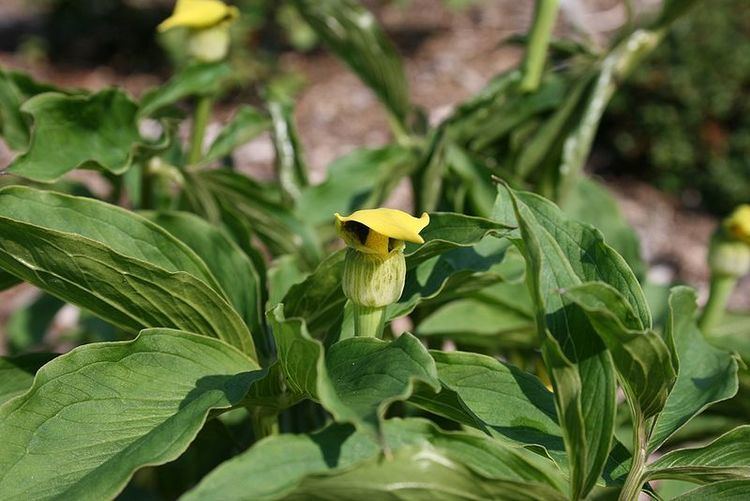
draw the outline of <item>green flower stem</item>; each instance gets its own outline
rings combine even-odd
[[[261,407],[250,407],[249,409],[253,431],[256,442],[266,437],[279,434],[279,423],[278,414]]]
[[[631,408],[631,413],[633,420],[633,455],[631,467],[619,496],[619,501],[637,501],[639,497],[643,483],[643,471],[646,465],[647,453],[647,424],[637,404],[629,398],[628,401]]]
[[[150,171],[148,162],[143,161],[141,165],[140,176],[140,210],[148,210],[152,209],[153,195],[153,176]]]
[[[370,307],[352,303],[353,308],[355,336],[372,337],[382,339],[385,323],[386,307]]]
[[[706,305],[699,320],[699,326],[702,332],[706,335],[710,335],[710,333],[721,320],[726,309],[729,298],[735,287],[737,281],[737,277],[731,275],[713,274],[711,280],[709,297]]]
[[[557,15],[559,0],[537,0],[535,6],[534,20],[529,37],[523,68],[523,77],[519,87],[526,92],[533,92],[538,88],[540,83],[546,61],[548,46]]]
[[[213,96],[202,96],[198,101],[194,114],[190,143],[190,148],[188,158],[188,165],[194,165],[200,161],[203,155],[203,143],[206,127],[211,114],[213,103]]]

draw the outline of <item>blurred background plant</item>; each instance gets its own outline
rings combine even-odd
[[[639,67],[616,95],[604,119],[597,149],[607,156],[603,170],[612,175],[629,175],[650,181],[663,190],[678,195],[690,206],[704,208],[722,216],[750,198],[750,56],[750,10],[744,0],[716,0],[698,5],[695,11],[677,23],[651,57]]]

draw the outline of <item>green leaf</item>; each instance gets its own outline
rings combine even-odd
[[[122,174],[132,166],[136,149],[143,143],[139,134],[136,117],[137,107],[121,90],[109,89],[88,96],[51,93],[41,94],[25,102],[22,107],[22,111],[31,115],[34,122],[28,150],[14,159],[7,171],[38,182],[54,182],[72,169],[98,167],[115,174]]]
[[[614,248],[626,261],[637,277],[642,280],[645,276],[646,266],[642,259],[639,240],[635,232],[622,215],[616,201],[603,185],[588,177],[581,177],[576,184],[571,195],[567,198],[563,209],[571,218],[588,224],[601,230],[608,245]]]
[[[131,333],[145,327],[171,327],[222,339],[255,357],[251,334],[238,314],[231,306],[203,261],[185,245],[156,224],[123,209],[98,201],[20,187],[9,187],[0,191],[0,266],[55,296],[83,307]]]
[[[589,282],[564,289],[563,295],[583,309],[602,340],[611,353],[614,364],[621,378],[621,382],[629,399],[638,405],[644,419],[650,418],[662,410],[676,378],[676,371],[671,360],[676,356],[659,335],[654,331],[646,329],[625,299],[617,290],[606,284],[599,282]]]
[[[188,190],[205,190],[205,196],[200,203],[195,197],[191,203],[195,210],[206,215],[206,219],[213,222],[221,219],[228,223],[235,219],[247,223],[250,230],[268,246],[274,255],[299,253],[310,267],[317,264],[321,255],[320,244],[311,224],[296,215],[282,203],[281,196],[276,188],[259,184],[242,174],[225,169],[217,169],[199,173],[192,178]]]
[[[571,467],[571,485],[573,497],[585,496],[592,488],[604,467],[612,442],[616,407],[614,370],[611,357],[582,310],[560,295],[558,291],[589,281],[602,281],[620,290],[644,327],[651,328],[651,318],[645,298],[635,277],[622,258],[606,245],[600,233],[589,226],[569,220],[551,202],[531,193],[517,193],[501,187],[495,209],[495,219],[508,224],[519,223],[522,240],[518,245],[527,258],[527,278],[536,307],[537,323],[545,361],[555,389],[556,403]]]
[[[670,312],[666,328],[668,335],[672,337],[676,346],[679,363],[679,370],[676,382],[668,398],[664,409],[656,420],[649,442],[648,450],[653,451],[659,448],[672,434],[713,403],[728,399],[736,394],[738,386],[737,373],[738,369],[737,362],[731,354],[708,343],[698,328],[696,322],[696,293],[687,287],[678,287],[673,289],[669,300]]]
[[[388,306],[386,314],[388,320],[408,314],[421,304],[425,304],[458,298],[504,280],[503,268],[510,244],[507,240],[494,238],[495,233],[492,229],[486,237],[482,238],[472,246],[450,246],[456,243],[431,241],[407,257],[407,275],[404,290],[398,302]],[[423,257],[435,253],[440,248],[444,249],[443,253],[423,261]]]
[[[265,333],[265,325],[263,321],[263,309],[260,278],[254,264],[238,245],[219,229],[197,216],[184,212],[161,212],[159,213],[142,213],[143,216],[162,227],[190,247],[207,265],[217,280],[219,285],[252,333],[255,346],[262,351],[263,359],[270,357],[272,349],[269,336]]]
[[[750,426],[740,426],[702,447],[673,450],[658,459],[649,466],[646,475],[646,480],[673,479],[704,483],[709,483],[735,479],[750,479]]]
[[[44,353],[34,353],[13,357],[0,357],[0,405],[13,398],[26,392],[32,384],[35,375],[38,369],[58,355],[54,354]]]
[[[299,258],[293,255],[282,255],[273,261],[269,266],[267,275],[269,294],[267,306],[269,308],[282,302],[284,297],[293,286],[304,281],[308,274],[303,271],[300,265]]]
[[[474,353],[430,351],[438,370],[438,376],[443,388],[438,394],[421,389],[409,401],[433,413],[444,416],[466,425],[474,427],[497,436],[505,437],[520,443],[541,445],[553,453],[563,450],[561,431],[557,421],[553,396],[536,377],[488,356]]]
[[[488,236],[500,237],[505,235],[514,227],[490,219],[445,212],[430,213],[430,223],[421,233],[425,243],[420,246],[413,244],[407,244],[406,252],[409,259],[407,264],[409,268],[413,268],[417,265],[434,257],[456,248],[470,248]]]
[[[237,110],[229,122],[221,131],[213,142],[204,156],[204,162],[211,162],[231,154],[237,148],[253,139],[270,128],[271,123],[269,118],[253,107],[245,105]]]
[[[296,212],[310,224],[317,226],[327,224],[333,227],[333,214],[337,212],[346,215],[358,209],[377,206],[381,204],[393,187],[406,173],[414,161],[413,154],[409,149],[399,145],[390,145],[379,149],[358,149],[336,160],[327,167],[327,179],[318,185],[306,187],[297,202]]]
[[[322,261],[315,271],[302,281],[290,287],[283,299],[284,307],[284,313],[287,318],[300,318],[305,320],[307,330],[313,338],[321,340],[326,338],[331,328],[340,324],[346,299],[341,288],[344,266],[345,250],[340,250],[332,254]]]
[[[86,345],[59,357],[40,370],[30,390],[0,407],[0,439],[4,445],[0,450],[0,491],[8,498],[39,499],[59,498],[80,499],[103,499],[115,497],[135,471],[145,465],[162,464],[175,459],[185,450],[203,425],[210,410],[228,408],[241,402],[251,385],[261,374],[256,364],[238,351],[220,341],[188,333],[164,329],[145,330],[134,341]]]
[[[301,190],[309,184],[307,167],[294,120],[294,109],[292,103],[285,101],[272,101],[268,104],[272,122],[272,136],[275,152],[276,173],[283,194],[287,202],[296,201],[301,195]]]
[[[422,344],[410,334],[404,334],[392,343],[372,338],[349,338],[334,344],[325,353],[322,343],[310,337],[303,320],[296,318],[284,319],[283,305],[279,305],[269,313],[277,347],[278,362],[286,379],[286,385],[293,393],[317,400],[340,422],[350,422],[360,429],[374,434],[380,432],[380,425],[386,410],[393,402],[407,399],[413,391],[415,382],[423,382],[437,391],[440,387],[434,362]]]
[[[556,500],[566,499],[560,493],[545,486],[539,486],[523,481],[498,480],[486,478],[455,460],[451,454],[438,452],[429,447],[416,446],[402,449],[387,460],[369,459],[341,473],[307,477],[291,495],[303,499],[314,499],[329,500],[340,499],[345,496],[351,496],[355,499],[384,500],[396,498],[404,500],[441,499],[473,500],[484,499],[529,500],[534,498]]]
[[[430,451],[433,459],[447,459],[449,477],[444,477],[429,469],[430,476],[420,476],[425,488],[436,487],[429,495],[433,499],[441,490],[466,488],[463,494],[484,488],[454,483],[457,478],[466,475],[482,485],[503,485],[505,489],[497,499],[528,499],[535,496],[539,499],[560,499],[561,479],[551,463],[532,453],[482,436],[459,432],[444,432],[428,421],[418,419],[393,419],[384,423],[384,437],[399,458],[382,460],[382,469],[372,464],[380,456],[380,447],[368,434],[354,431],[348,426],[332,425],[313,435],[279,435],[268,438],[241,455],[223,464],[203,480],[198,487],[186,495],[185,501],[202,500],[280,499],[292,496],[329,499],[338,494],[351,498],[371,499],[374,493],[340,489],[363,488],[363,470],[377,470],[367,473],[370,479],[383,484],[383,488],[400,475],[408,479],[408,485],[416,485],[417,467],[427,465]],[[350,476],[338,476],[355,470],[358,480]],[[407,454],[412,461],[402,462],[402,453]],[[411,454],[415,448],[421,449],[422,455]],[[398,490],[399,499],[409,493]],[[527,496],[519,494],[520,485]]]
[[[410,110],[408,86],[401,61],[395,49],[381,29],[373,15],[354,0],[294,0],[293,2],[305,20],[331,51],[346,63],[375,93],[395,117],[403,124]]]
[[[31,124],[29,119],[22,113],[21,108],[25,101],[36,95],[47,92],[62,92],[51,85],[42,84],[33,80],[26,74],[14,71],[4,71],[0,68],[0,134],[10,149],[15,150],[25,150],[29,144]]]
[[[728,480],[721,482],[714,483],[698,488],[676,497],[671,501],[701,501],[710,500],[733,501],[745,501],[750,491],[750,480]]]
[[[187,66],[167,82],[145,93],[140,102],[138,113],[140,117],[152,116],[166,108],[188,97],[212,95],[219,93],[224,87],[227,81],[232,75],[232,69],[226,62],[218,63],[198,63]]]
[[[429,337],[450,338],[463,346],[527,348],[538,346],[534,316],[525,283],[498,283],[474,293],[472,297],[452,301],[440,307],[420,322],[415,332],[421,337]]]
[[[713,328],[709,339],[712,344],[725,350],[737,353],[747,366],[750,361],[750,337],[747,336],[747,332],[750,332],[750,316],[747,312],[727,311],[723,316],[719,324]]]

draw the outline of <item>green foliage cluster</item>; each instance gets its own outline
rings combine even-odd
[[[750,12],[743,0],[718,0],[704,3],[676,24],[648,61],[638,68],[615,97],[602,127],[601,147],[618,155],[614,161],[619,173],[634,173],[652,181],[661,188],[679,194],[688,189],[700,193],[704,207],[723,215],[739,204],[747,202],[750,191],[750,73],[750,58],[746,57],[750,49]]]
[[[135,100],[116,87],[95,92],[55,88],[13,71],[0,72],[0,135],[16,153],[0,190],[0,289],[26,282],[40,289],[39,299],[9,321],[11,355],[0,359],[0,499],[112,499],[118,496],[167,499],[481,499],[522,500],[637,499],[642,492],[658,497],[664,480],[688,482],[693,489],[678,500],[744,495],[750,492],[750,434],[742,411],[748,406],[746,377],[732,348],[749,360],[742,330],[711,338],[699,328],[696,292],[684,286],[664,292],[661,309],[650,303],[644,290],[637,241],[604,188],[581,172],[604,108],[619,81],[658,41],[687,3],[668,2],[660,25],[633,30],[605,54],[568,46],[566,72],[544,66],[547,44],[529,47],[542,66],[539,81],[523,82],[520,70],[501,75],[436,128],[428,129],[410,101],[401,59],[371,14],[354,0],[290,1],[321,41],[371,87],[391,116],[395,141],[381,148],[357,150],[333,162],[323,183],[312,186],[294,123],[294,101],[269,82],[261,107],[240,106],[209,145],[202,140],[213,101],[239,83],[231,61],[186,64],[169,81]],[[347,253],[334,244],[332,213],[379,206],[402,178],[411,181],[417,207],[431,212],[422,243],[405,246],[406,285],[399,299],[386,307],[384,338],[355,336],[353,306],[340,287]],[[271,133],[277,179],[264,183],[232,168],[231,152],[264,132]],[[69,303],[81,309],[80,326],[64,338],[78,347],[61,355],[45,334],[53,318]],[[109,183],[110,193],[98,197],[65,175],[77,169],[94,169]],[[191,140],[185,145],[178,134],[186,101],[194,105]],[[409,316],[412,332],[400,332],[393,321]],[[159,133],[143,134],[144,121]]]

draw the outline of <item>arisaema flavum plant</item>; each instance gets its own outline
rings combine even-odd
[[[598,122],[617,84],[695,1],[666,1],[661,16],[645,27],[628,26],[607,50],[550,39],[558,2],[539,0],[520,68],[502,74],[435,128],[429,129],[411,102],[400,58],[371,13],[354,0],[284,1],[319,39],[373,90],[390,114],[394,143],[375,149],[359,149],[333,162],[321,184],[311,185],[294,121],[294,98],[276,81],[262,81],[262,107],[240,106],[208,146],[203,138],[215,104],[230,88],[246,85],[235,65],[231,29],[243,12],[216,0],[181,0],[158,30],[184,40],[184,63],[170,80],[135,99],[116,87],[95,92],[58,88],[14,71],[0,72],[0,133],[15,154],[0,189],[0,285],[4,291],[24,281],[38,289],[36,301],[13,315],[7,325],[9,355],[0,360],[0,499],[108,499],[134,497],[196,500],[319,499],[451,499],[552,500],[661,498],[675,479],[692,487],[677,499],[743,499],[750,491],[750,440],[745,316],[725,313],[726,295],[749,265],[747,207],[741,208],[718,229],[712,244],[713,293],[702,313],[693,290],[682,285],[663,292],[646,282],[636,238],[604,188],[582,172]],[[276,155],[276,181],[263,183],[232,167],[231,152],[264,132],[270,132]],[[404,177],[412,181],[415,215],[380,206]],[[76,307],[79,323],[60,340],[44,335],[57,313]],[[108,181],[110,190],[94,193],[66,174],[83,169]],[[191,125],[186,144],[178,132],[183,119]]]

